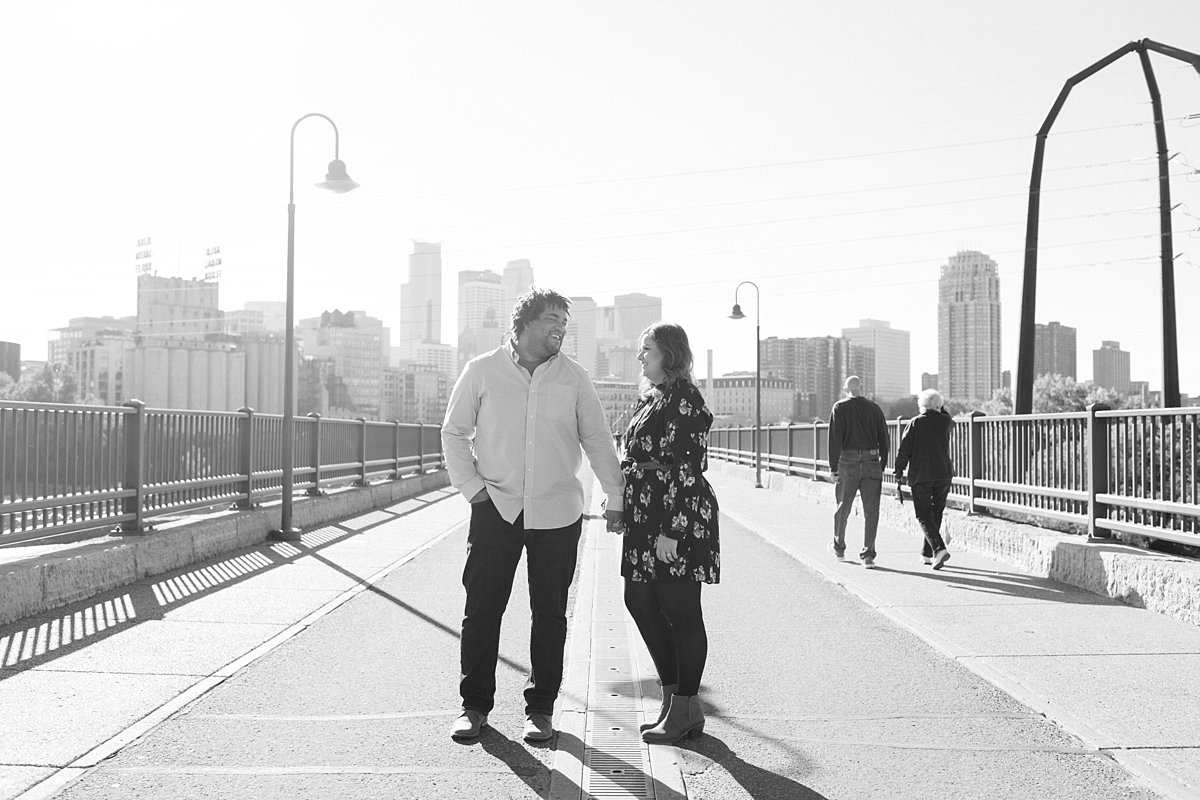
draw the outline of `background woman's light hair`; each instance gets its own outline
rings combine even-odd
[[[944,397],[935,389],[924,389],[918,396],[917,401],[918,405],[922,410],[927,409],[940,410],[944,404]]]

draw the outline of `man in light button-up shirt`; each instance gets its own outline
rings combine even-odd
[[[569,316],[569,300],[554,291],[534,289],[519,298],[513,312],[513,341],[468,363],[453,389],[442,430],[443,449],[452,483],[472,504],[467,556],[463,577],[466,600],[461,642],[461,682],[463,712],[451,729],[457,739],[477,736],[493,706],[501,622],[522,550],[526,550],[532,619],[530,653],[532,667],[525,692],[527,740],[539,741],[551,738],[553,706],[562,681],[568,590],[573,578],[582,523],[584,489],[577,475],[585,452],[607,498],[606,520],[609,530],[621,530],[623,477],[601,403],[585,369],[559,352]]]

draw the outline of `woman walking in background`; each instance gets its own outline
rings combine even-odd
[[[666,743],[703,732],[704,718],[698,695],[708,645],[701,604],[701,584],[718,582],[720,569],[717,500],[703,473],[707,468],[707,434],[713,418],[692,378],[693,357],[685,331],[679,325],[659,322],[643,332],[638,360],[642,366],[643,395],[634,412],[625,437],[625,526],[622,565],[625,603],[645,642],[662,684],[663,700],[657,721],[641,725],[645,742]]]
[[[939,571],[950,556],[940,532],[943,515],[954,472],[949,449],[950,436],[954,426],[953,420],[945,410],[942,394],[931,388],[921,392],[918,398],[920,414],[909,421],[901,439],[895,463],[895,474],[898,492],[906,479],[911,489],[914,511],[925,537],[922,552],[923,561]]]

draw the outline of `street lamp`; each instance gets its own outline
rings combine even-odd
[[[299,118],[291,127],[289,159],[289,193],[288,212],[285,337],[284,399],[282,441],[282,493],[280,530],[271,532],[271,538],[281,541],[296,541],[300,539],[300,530],[292,526],[293,486],[294,402],[294,257],[295,235],[294,167],[295,132],[299,124],[310,117],[324,118],[333,128],[335,139],[334,159],[329,163],[326,179],[315,186],[337,193],[345,193],[360,186],[349,178],[345,164],[339,158],[340,138],[336,124],[326,114],[310,113]]]
[[[756,405],[755,429],[753,438],[755,453],[755,488],[762,488],[761,471],[761,455],[760,438],[762,425],[761,419],[761,299],[759,287],[753,281],[742,281],[735,289],[735,302],[729,318],[740,320],[746,317],[737,301],[738,291],[744,285],[749,285],[754,287],[756,294],[756,335],[755,339],[756,361],[755,377]]]

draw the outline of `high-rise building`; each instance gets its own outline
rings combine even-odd
[[[528,258],[508,261],[503,271],[504,302],[506,318],[501,327],[503,331],[507,331],[511,326],[511,312],[517,298],[535,286],[534,273]]]
[[[401,286],[401,301],[399,345],[406,354],[411,354],[418,343],[440,343],[442,311],[442,267],[440,243],[413,241],[414,252],[409,256],[409,270],[408,281]]]
[[[841,397],[842,385],[849,375],[856,374],[863,380],[863,395],[874,398],[874,355],[867,348],[854,345],[847,339],[838,336],[786,338],[768,337],[762,341],[761,366],[764,376],[783,380],[795,388],[795,396],[791,417],[793,421],[806,422],[815,418],[828,419],[833,404]]]
[[[435,367],[410,363],[400,368],[388,367],[384,372],[384,409],[385,419],[411,423],[440,424],[444,418],[452,381]]]
[[[1073,379],[1077,378],[1076,365],[1076,328],[1065,326],[1058,322],[1053,321],[1047,324],[1035,324],[1034,370],[1035,376],[1058,374]]]
[[[501,324],[506,315],[503,283],[501,276],[489,270],[477,271],[459,271],[458,276],[458,348],[459,370],[468,361],[499,346],[504,328]]]
[[[19,343],[7,342],[0,342],[0,372],[8,374],[12,379],[14,383],[20,380],[20,347]]]
[[[979,251],[959,251],[942,266],[939,285],[938,324],[938,360],[939,390],[945,397],[966,400],[990,399],[994,390],[1001,386],[1001,308],[997,262]]]
[[[923,372],[921,378],[921,390],[923,391],[929,389],[938,390],[938,385],[939,377],[937,373],[931,373]]]
[[[562,349],[580,363],[594,379],[601,377],[597,372],[597,306],[592,297],[571,297],[570,316]]]
[[[644,330],[652,324],[662,320],[662,298],[639,293],[617,295],[613,298],[616,311],[619,338],[636,342]]]
[[[890,403],[911,395],[910,378],[910,333],[906,331],[892,328],[890,322],[871,319],[861,319],[858,327],[842,329],[842,336],[856,346],[867,348],[870,352],[866,356],[872,363],[875,398],[882,403]]]
[[[326,384],[330,384],[330,376],[344,384],[348,393],[349,403],[335,402],[337,408],[347,407],[356,415],[371,420],[381,420],[382,386],[386,334],[381,322],[360,312],[341,312],[336,310],[324,312],[318,317],[301,320],[298,326],[298,334],[305,357],[330,362],[331,366],[326,369]],[[301,413],[321,410],[313,408],[299,408]]]
[[[1130,352],[1121,350],[1119,342],[1115,341],[1103,341],[1100,349],[1093,351],[1093,383],[1097,386],[1107,388],[1123,395],[1129,394],[1131,390],[1130,369]]]

